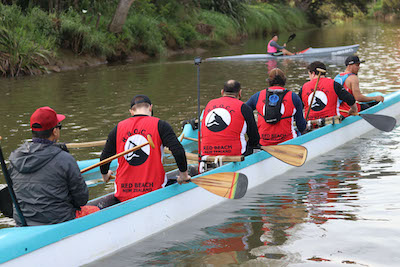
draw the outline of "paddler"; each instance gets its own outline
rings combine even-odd
[[[305,83],[300,90],[299,94],[304,106],[304,112],[306,115],[311,105],[311,111],[310,109],[308,120],[312,120],[340,115],[339,110],[339,101],[341,100],[349,105],[349,115],[353,115],[357,113],[357,106],[355,102],[355,98],[338,83],[332,79],[325,77],[325,73],[321,73],[316,90],[312,105],[311,101],[315,86],[317,82],[319,73],[318,68],[326,71],[326,67],[325,64],[319,61],[314,61],[307,68],[310,81]]]
[[[89,198],[88,189],[77,164],[73,156],[69,154],[65,146],[58,145],[57,141],[60,137],[62,127],[61,123],[65,118],[65,116],[57,113],[49,107],[41,107],[34,112],[30,119],[30,124],[32,132],[32,142],[26,142],[10,154],[10,174],[17,199],[28,226],[52,224],[60,223],[76,218],[81,217],[99,210],[97,206],[84,206],[87,202]],[[22,226],[20,219],[14,207],[14,218],[18,226]]]
[[[285,42],[283,46],[281,46],[277,43],[278,39],[278,35],[277,34],[273,34],[272,39],[268,42],[267,49],[267,53],[272,55],[275,56],[289,55],[293,55],[295,54],[291,52],[286,49],[286,44]]]
[[[380,95],[376,96],[371,96],[371,97],[363,95],[360,90],[359,86],[359,82],[358,73],[360,68],[360,64],[366,61],[360,61],[359,57],[355,55],[351,55],[346,58],[345,63],[346,68],[344,72],[337,75],[334,80],[342,85],[347,91],[353,95],[356,101],[361,102],[365,102],[367,103],[357,104],[358,111],[364,110],[379,103],[384,101],[384,97]],[[339,109],[348,111],[350,108],[347,103],[341,102]],[[340,112],[345,118],[350,115],[346,112]]]
[[[269,87],[253,95],[246,103],[252,110],[257,110],[258,114],[257,126],[260,137],[260,144],[263,146],[278,144],[296,137],[306,130],[306,122],[303,116],[302,109],[302,104],[298,95],[284,88],[286,81],[285,73],[278,68],[270,70],[268,79]],[[299,133],[294,129],[293,124],[295,120]]]
[[[136,197],[161,188],[167,184],[167,178],[163,166],[163,146],[168,147],[174,157],[180,172],[177,181],[180,184],[190,180],[187,169],[187,162],[184,148],[178,140],[172,128],[167,122],[152,116],[153,106],[151,100],[145,95],[137,95],[132,99],[129,110],[132,117],[119,122],[115,128],[109,133],[107,141],[101,155],[100,161],[116,154],[147,142],[146,136],[150,135],[155,145],[154,149],[147,145],[136,151],[119,158],[115,182],[115,192],[101,208]],[[113,171],[109,170],[110,163],[100,166],[104,182],[109,181]]]
[[[248,155],[253,152],[253,148],[258,146],[259,140],[259,136],[255,120],[251,109],[241,101],[242,90],[239,82],[234,80],[228,80],[221,91],[221,97],[210,101],[206,106],[204,111],[201,129],[201,155],[227,155],[231,156],[244,155]],[[246,135],[247,133],[248,141],[246,141]]]

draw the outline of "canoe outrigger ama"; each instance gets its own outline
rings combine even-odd
[[[207,58],[206,61],[243,61],[260,60],[283,59],[290,59],[288,58],[299,59],[313,57],[313,58],[318,57],[345,56],[354,54],[358,49],[360,45],[356,44],[354,45],[344,46],[321,48],[314,48],[310,47],[296,54],[291,56],[287,55],[281,56],[275,56],[268,54],[248,54],[231,56],[227,56],[215,57]]]
[[[0,230],[0,262],[7,266],[65,266],[78,266],[94,261],[183,221],[225,200],[197,186],[193,183],[182,185],[172,185],[102,210],[84,217],[54,225],[8,228]],[[330,124],[284,143],[305,146],[308,150],[308,158],[312,159],[342,145],[351,140],[374,129],[374,127],[359,116],[347,117],[340,124]],[[293,167],[278,160],[264,151],[260,151],[247,157],[244,161],[240,162],[229,163],[208,172],[208,174],[223,172],[239,172],[245,174],[248,178],[248,189],[253,188],[285,172]],[[400,91],[385,96],[385,103],[380,103],[361,113],[394,116],[400,116]],[[183,131],[184,136],[196,138],[197,134],[190,125],[186,124]],[[182,140],[186,149],[193,145],[192,141]],[[173,176],[173,171],[168,174]]]

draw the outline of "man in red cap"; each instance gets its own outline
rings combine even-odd
[[[82,176],[75,160],[69,153],[55,143],[60,138],[61,122],[66,116],[57,113],[49,107],[41,107],[34,112],[30,119],[30,124],[32,131],[32,142],[26,142],[16,150],[12,152],[9,159],[11,164],[10,173],[15,193],[28,226],[61,223],[92,212],[99,210],[97,207],[89,206],[84,206],[88,200],[88,189]],[[14,218],[18,226],[21,225],[20,219],[14,210]]]
[[[384,97],[380,95],[374,96],[366,96],[362,94],[359,85],[358,73],[360,68],[360,64],[366,61],[360,61],[359,56],[353,55],[346,58],[345,63],[346,67],[345,72],[341,73],[336,76],[334,80],[343,86],[348,92],[352,94],[357,102],[366,102],[362,104],[357,104],[358,111],[364,110],[372,106],[384,101]],[[350,109],[349,105],[345,102],[341,102],[339,109],[348,111]],[[341,112],[342,115],[346,117],[350,115],[345,112]]]

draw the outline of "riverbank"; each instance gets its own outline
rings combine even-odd
[[[90,66],[121,61],[141,61],[149,57],[166,56],[196,49],[200,51],[214,47],[235,44],[250,36],[260,36],[277,32],[292,31],[312,27],[307,21],[305,13],[299,9],[286,6],[276,6],[268,4],[240,4],[239,0],[231,11],[205,9],[200,6],[190,6],[179,4],[175,1],[163,4],[143,0],[134,2],[128,15],[121,33],[115,34],[108,31],[108,27],[115,8],[99,6],[78,11],[72,8],[60,12],[50,13],[43,11],[40,7],[24,8],[14,5],[0,5],[0,16],[4,22],[0,30],[0,51],[4,51],[0,58],[0,73],[5,77],[34,74],[42,72],[67,70],[84,66]]]

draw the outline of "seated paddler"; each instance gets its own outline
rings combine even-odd
[[[153,106],[151,100],[145,95],[136,95],[131,102],[129,111],[132,116],[118,123],[110,132],[100,158],[102,160],[147,142],[146,135],[150,135],[156,148],[151,148],[149,144],[135,151],[118,158],[118,167],[116,171],[115,188],[115,192],[106,204],[98,204],[101,208],[131,199],[164,187],[167,185],[168,180],[163,165],[163,156],[164,146],[168,147],[174,157],[179,170],[179,174],[177,181],[179,184],[187,182],[191,178],[188,174],[186,157],[184,148],[178,140],[170,124],[153,116]],[[110,163],[100,166],[100,169],[105,183],[109,181],[113,171],[109,170]]]
[[[253,113],[249,107],[240,100],[242,92],[240,83],[234,80],[230,80],[225,83],[221,93],[221,97],[212,100],[205,106],[201,127],[201,155],[230,156],[247,155],[253,153],[253,148],[258,146],[259,141],[259,137],[256,124]],[[246,141],[246,134],[249,139]]]
[[[32,142],[26,142],[10,154],[10,176],[12,180],[14,190],[23,215],[28,226],[42,225],[59,223],[71,220],[99,210],[97,206],[83,206],[87,203],[89,196],[87,186],[80,172],[78,165],[73,156],[68,153],[65,146],[58,145],[57,141],[60,137],[62,127],[61,123],[65,118],[65,116],[57,113],[49,107],[41,107],[34,112],[30,119],[30,124],[32,132]],[[18,226],[22,224],[14,206],[14,218]]]
[[[304,114],[309,114],[308,120],[312,120],[331,117],[340,115],[339,108],[341,100],[349,106],[349,114],[352,115],[357,113],[357,107],[354,96],[350,93],[340,84],[332,79],[325,76],[326,68],[325,64],[319,61],[314,61],[307,68],[310,81],[306,82],[299,91],[299,95],[302,101],[304,108]],[[320,69],[325,73],[320,73],[319,69]],[[320,75],[320,79],[317,78]]]
[[[345,71],[337,75],[334,80],[340,84],[351,94],[352,94],[357,102],[364,102],[362,103],[357,103],[358,112],[362,111],[379,103],[384,101],[384,97],[380,95],[372,96],[367,96],[362,93],[359,87],[359,82],[358,73],[360,69],[360,64],[366,61],[360,61],[359,57],[355,55],[351,55],[346,58],[345,63],[346,68]],[[351,107],[345,102],[341,100],[340,106],[340,110],[349,111]],[[346,117],[350,115],[346,112],[340,111],[341,115]]]
[[[302,109],[302,104],[298,95],[285,88],[286,80],[285,74],[278,68],[270,70],[267,82],[269,83],[269,87],[253,95],[246,103],[252,110],[257,110],[258,115],[257,120],[257,125],[260,138],[260,143],[262,146],[275,145],[296,137],[306,130],[306,122],[303,116]],[[295,129],[294,122],[296,122],[297,130]]]
[[[283,46],[281,46],[277,43],[278,39],[278,35],[277,34],[273,34],[271,40],[268,42],[267,47],[267,53],[274,56],[290,55],[294,55],[295,54],[291,52],[286,49],[286,43],[283,44]]]

